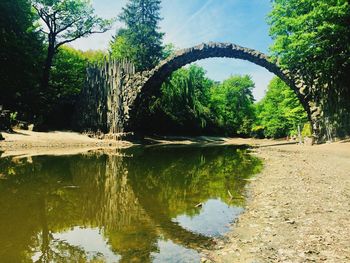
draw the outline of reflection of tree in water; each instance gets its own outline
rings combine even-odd
[[[203,203],[212,198],[216,199],[218,198],[227,203],[233,205],[242,205],[243,199],[241,199],[243,189],[246,183],[245,179],[252,174],[257,172],[260,168],[261,164],[258,159],[246,154],[245,150],[238,150],[231,147],[223,148],[225,147],[196,147],[158,148],[140,148],[140,154],[135,153],[133,162],[128,169],[129,171],[129,176],[133,189],[141,204],[151,218],[158,223],[163,226],[163,232],[173,241],[177,239],[184,240],[193,244],[205,247],[209,245],[210,240],[200,235],[191,235],[186,231],[171,221],[179,215],[186,214],[192,216],[200,213],[200,208],[196,207],[196,204]],[[146,195],[148,198],[141,198]]]
[[[0,232],[5,238],[0,238],[0,258],[9,259],[9,262],[29,261],[36,251],[41,250],[42,262],[55,261],[74,258],[78,261],[88,261],[88,256],[83,249],[63,241],[54,239],[53,233],[67,231],[74,226],[99,227],[112,250],[122,257],[122,261],[129,262],[135,259],[145,262],[151,261],[151,252],[157,252],[157,242],[160,235],[170,239],[174,242],[182,244],[190,243],[187,247],[194,247],[191,243],[204,244],[208,239],[185,230],[170,220],[180,214],[194,215],[200,211],[193,206],[200,202],[204,202],[209,198],[220,198],[226,202],[237,202],[228,199],[228,189],[235,197],[240,196],[245,181],[235,179],[242,179],[255,172],[260,162],[241,151],[218,148],[188,148],[168,149],[157,148],[151,149],[139,148],[126,151],[136,156],[132,158],[125,158],[118,156],[95,155],[60,157],[35,157],[32,163],[22,162],[15,164],[2,159],[0,165],[1,171],[5,171],[7,179],[0,182]]]
[[[128,182],[128,173],[123,162],[122,157],[114,156],[101,156],[104,160],[104,165],[92,173],[92,169],[91,165],[96,164],[93,160],[94,156],[90,156],[92,160],[88,162],[82,161],[71,167],[71,171],[76,175],[74,183],[83,187],[80,192],[82,193],[81,200],[86,200],[81,206],[84,217],[89,219],[89,222],[83,222],[92,226],[103,227],[106,237],[114,252],[122,256],[122,261],[129,262],[129,260],[135,257],[145,262],[149,260],[150,253],[157,250],[156,243],[158,238],[155,230],[147,215],[139,204]]]
[[[194,215],[199,213],[199,209],[194,206],[200,202],[204,202],[210,198],[219,198],[225,202],[231,204],[241,206],[244,200],[241,198],[243,193],[246,180],[249,176],[258,172],[261,167],[261,161],[247,154],[245,150],[228,147],[194,147],[158,148],[140,148],[140,152],[134,154],[134,158],[128,167],[130,181],[134,191],[137,196],[148,196],[151,198],[138,198],[150,203],[144,205],[147,207],[155,206],[166,213],[169,217],[173,218],[180,214]]]

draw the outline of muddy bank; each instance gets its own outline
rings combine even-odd
[[[12,156],[23,156],[46,155],[54,155],[77,154],[79,153],[102,148],[105,149],[122,148],[129,147],[133,144],[126,141],[104,140],[95,139],[79,133],[71,132],[37,132],[22,130],[15,130],[15,133],[1,133],[6,140],[0,141],[0,152],[2,152],[1,157]]]
[[[15,130],[15,133],[1,133],[6,140],[0,141],[0,157],[13,156],[55,155],[72,154],[76,154],[92,150],[101,149],[105,151],[110,151],[110,150],[130,147],[138,143],[149,145],[171,145],[175,144],[188,145],[199,144],[228,145],[232,144],[237,145],[249,145],[256,146],[276,144],[277,143],[282,143],[270,140],[262,140],[235,138],[217,137],[204,136],[196,137],[181,137],[177,136],[151,137],[147,137],[140,141],[120,141],[104,139],[102,140],[88,137],[87,135],[73,132],[61,132],[57,131],[53,132],[36,132],[24,130]]]
[[[267,147],[257,148],[254,153],[264,159],[265,167],[261,174],[255,177],[248,189],[249,200],[246,210],[234,225],[225,242],[220,240],[216,251],[204,251],[202,261],[216,262],[350,262],[350,237],[348,233],[350,224],[350,143],[335,143],[310,147],[294,145]]]

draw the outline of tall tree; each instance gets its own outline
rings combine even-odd
[[[254,100],[252,90],[255,86],[255,84],[249,75],[240,76],[239,74],[232,76],[221,84],[215,87],[211,91],[211,106],[210,106],[216,125],[228,135],[249,135],[254,119],[254,111],[253,104]]]
[[[213,85],[213,81],[206,77],[206,73],[204,69],[194,64],[186,68],[182,68],[174,72],[170,78],[161,86],[161,93],[159,97],[151,97],[150,101],[146,108],[149,112],[149,116],[145,116],[147,111],[142,111],[143,126],[148,132],[152,132],[174,134],[200,134],[207,125],[210,115],[209,105],[210,93],[210,89]]]
[[[265,137],[281,138],[290,135],[296,135],[298,125],[303,126],[307,121],[307,115],[305,111],[297,97],[290,87],[289,87],[281,80],[276,76],[270,83],[265,96],[262,101],[258,102],[256,105],[256,111],[257,119],[255,125],[255,129],[260,128],[263,132]]]
[[[274,55],[279,61],[282,66],[298,74],[306,83],[308,87],[307,91],[315,102],[322,107],[326,117],[327,116],[335,119],[334,124],[341,125],[350,133],[350,86],[350,6],[348,0],[320,0],[316,1],[312,0],[273,0],[273,9],[269,17],[269,22],[271,26],[270,33],[274,39],[274,43],[271,49]]]
[[[112,57],[119,59],[127,58],[134,62],[137,70],[140,71],[152,68],[159,62],[163,55],[162,39],[164,34],[159,32],[160,8],[161,0],[130,0],[119,16],[119,20],[125,24],[125,29],[119,30],[110,45],[110,49]]]
[[[94,33],[101,33],[105,32],[110,28],[112,21],[103,19],[94,14],[94,10],[90,0],[33,0],[33,6],[44,23],[44,27],[41,31],[47,35],[48,46],[46,59],[44,67],[42,81],[41,85],[43,90],[47,90],[48,86],[53,59],[60,46],[74,41],[80,38],[85,37]]]
[[[40,66],[42,62],[42,40],[38,32],[38,28],[35,22],[37,19],[35,12],[32,12],[31,5],[29,0],[1,0],[0,3],[0,104],[9,109],[14,111],[35,113],[36,109],[33,106],[38,96],[38,84],[40,77]]]
[[[51,128],[58,129],[69,128],[71,124],[72,113],[74,112],[74,108],[80,92],[84,84],[87,66],[89,61],[83,52],[76,50],[66,45],[61,47],[54,59],[50,79],[50,86],[45,115],[47,116],[44,121],[45,125]]]

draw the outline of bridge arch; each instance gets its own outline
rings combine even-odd
[[[172,56],[167,59],[162,61],[153,69],[147,72],[138,73],[143,75],[143,81],[140,91],[141,94],[145,94],[156,93],[162,83],[176,70],[188,64],[207,58],[232,58],[246,60],[262,67],[273,73],[289,85],[297,95],[307,112],[308,112],[308,106],[304,96],[297,87],[294,79],[288,71],[281,70],[279,66],[271,61],[268,56],[256,50],[243,47],[229,43],[221,43],[211,42],[207,44],[205,43],[189,48],[183,49],[178,51]]]
[[[193,47],[180,50],[173,55],[159,63],[156,67],[151,70],[137,73],[126,82],[126,90],[133,90],[131,97],[127,98],[128,104],[126,119],[127,126],[135,128],[135,122],[137,122],[136,109],[146,101],[150,96],[159,94],[161,85],[174,71],[186,65],[203,59],[212,58],[231,58],[249,61],[266,69],[277,76],[287,84],[295,93],[307,113],[309,119],[312,123],[312,117],[309,102],[307,98],[303,93],[304,87],[303,83],[294,76],[287,70],[283,70],[266,55],[256,50],[247,48],[230,43],[226,43],[208,42]]]

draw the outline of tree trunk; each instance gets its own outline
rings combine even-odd
[[[45,59],[45,64],[43,69],[43,73],[41,85],[41,90],[43,91],[47,91],[49,86],[50,74],[54,56],[55,54],[55,39],[54,35],[50,34],[49,35],[49,43],[46,60]]]

